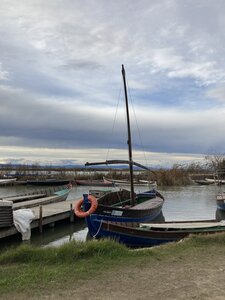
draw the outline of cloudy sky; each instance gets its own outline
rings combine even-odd
[[[134,160],[151,165],[170,165],[174,163],[203,160],[205,155],[225,152],[225,135],[223,131],[225,127],[225,2],[221,0],[150,0],[117,0],[111,1],[97,0],[0,0],[0,162],[22,162],[67,163],[82,164],[88,161],[119,158],[124,159],[127,155],[125,115],[121,71],[121,64],[125,65],[128,82],[134,152]]]

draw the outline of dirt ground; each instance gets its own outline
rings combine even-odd
[[[68,299],[141,299],[215,299],[225,299],[225,290],[224,286],[225,274],[225,265],[223,261],[223,268],[221,263],[216,260],[211,260],[208,262],[197,262],[193,263],[178,261],[170,261],[163,264],[159,263],[149,264],[119,269],[105,276],[82,283],[75,289],[64,291],[55,298],[60,300],[64,297],[69,297]]]
[[[94,278],[87,280],[83,280],[75,281],[72,286],[63,282],[61,287],[57,286],[54,290],[49,291],[40,291],[39,295],[26,294],[8,296],[7,299],[74,299],[82,300],[91,299],[107,299],[111,300],[130,299],[155,299],[159,300],[164,299],[201,299],[225,300],[225,290],[224,286],[225,278],[225,248],[221,248],[217,251],[202,253],[199,260],[199,255],[187,256],[175,256],[161,260],[155,260],[150,262],[147,258],[138,263],[130,264],[126,266],[118,266],[112,271],[108,270]]]

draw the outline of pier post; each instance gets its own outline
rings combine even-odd
[[[42,205],[40,205],[39,208],[39,232],[42,233],[43,227],[43,222],[42,224],[43,219],[42,214]]]
[[[71,202],[70,207],[70,223],[73,223],[74,221],[74,215],[73,206]]]

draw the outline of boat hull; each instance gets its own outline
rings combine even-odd
[[[44,186],[56,186],[65,185],[70,183],[70,180],[27,180],[27,185]]]
[[[136,208],[117,207],[113,206],[102,205],[100,204],[95,212],[86,218],[86,221],[90,236],[97,238],[103,237],[100,227],[102,222],[106,221],[111,222],[118,222],[126,224],[126,223],[135,222],[139,223],[142,222],[152,222],[159,217],[162,213],[162,208],[164,201],[161,197],[156,197],[152,199],[145,200],[148,204],[149,207],[145,208],[145,207],[142,208],[137,205]],[[89,210],[89,207],[86,207],[85,210]],[[146,203],[142,204],[145,205]]]
[[[114,185],[113,183],[109,182],[100,181],[96,180],[97,181],[93,180],[75,180],[75,182],[77,185],[84,186],[90,186],[105,187],[113,187]]]
[[[171,242],[175,242],[183,239],[191,234],[207,234],[221,232],[225,232],[225,226],[200,228],[184,229],[169,231],[169,229],[161,230],[149,230],[143,229],[139,227],[135,227],[123,226],[107,222],[102,222],[101,227],[101,233],[102,237],[109,238],[116,240],[119,242],[124,244],[129,247],[148,247],[155,246]]]
[[[47,196],[42,197],[33,199],[28,199],[26,200],[13,203],[13,210],[15,210],[23,208],[31,208],[40,205],[45,205],[47,204],[60,202],[66,200],[71,190],[71,188],[63,188],[63,189],[56,191],[51,194]]]
[[[197,180],[193,181],[197,184],[202,185],[211,185],[215,183],[210,181],[204,180]]]
[[[104,177],[103,178],[104,182],[106,183],[110,183],[116,186],[130,186],[130,182],[125,180],[115,180]],[[155,181],[149,181],[141,180],[137,182],[133,182],[133,185],[136,186],[150,186],[154,187],[158,185],[157,184]]]
[[[16,178],[12,178],[8,179],[0,179],[0,186],[4,186],[14,184],[12,183],[16,183],[14,182],[18,179]]]
[[[208,182],[213,183],[217,185],[224,185],[225,184],[225,180],[219,179],[214,179],[206,178],[205,180]]]

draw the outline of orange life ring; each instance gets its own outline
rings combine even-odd
[[[83,203],[83,198],[79,199],[77,203],[75,205],[74,212],[76,216],[80,218],[84,218],[95,212],[95,211],[97,208],[98,204],[97,200],[94,196],[90,195],[88,195],[88,200],[90,201],[91,205],[90,209],[87,211],[83,211],[81,208],[81,207]]]

